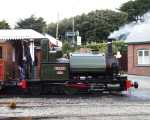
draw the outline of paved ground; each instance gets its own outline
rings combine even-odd
[[[8,117],[27,117],[26,119],[32,120],[30,119],[47,120],[100,120],[150,120],[150,77],[133,76],[129,76],[129,80],[130,79],[134,81],[138,81],[140,86],[138,90],[133,90],[135,89],[130,90],[127,94],[122,96],[120,95],[110,95],[106,94],[100,95],[95,94],[89,95],[77,96],[69,97],[61,95],[60,96],[56,96],[52,95],[48,97],[40,96],[42,97],[36,98],[26,98],[20,97],[0,98],[0,120],[4,120],[10,118]],[[16,109],[12,109],[8,108],[8,103],[12,101],[16,101],[17,103],[17,107]],[[13,120],[12,118],[8,120]]]

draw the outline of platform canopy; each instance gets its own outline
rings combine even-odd
[[[43,39],[46,37],[40,33],[36,32],[35,30],[29,29],[1,29],[0,32],[0,41],[5,40],[3,41],[8,40],[21,40],[36,39]]]
[[[45,34],[45,36],[48,40],[49,38],[50,43],[58,47],[62,47],[62,42],[59,40],[58,40],[50,35],[49,34]]]

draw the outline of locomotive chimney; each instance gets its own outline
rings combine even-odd
[[[113,54],[112,47],[112,43],[113,39],[109,38],[107,41],[108,46],[107,50],[108,54],[107,52],[108,56],[112,56]]]

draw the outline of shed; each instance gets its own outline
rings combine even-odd
[[[0,32],[0,80],[11,79],[20,79],[19,72],[19,66],[23,66],[21,65],[25,59],[26,61],[27,59],[26,53],[30,53],[30,57],[33,64],[35,57],[35,44],[34,46],[35,40],[38,40],[45,39],[45,36],[40,33],[36,32],[35,30],[29,29],[1,29]]]
[[[52,47],[60,47],[61,49],[62,45],[62,42],[59,40],[58,40],[52,36],[48,34],[45,34],[45,36],[48,40],[49,38],[49,41]]]

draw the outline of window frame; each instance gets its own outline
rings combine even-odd
[[[150,49],[139,49],[139,50],[137,50],[137,64],[138,66],[150,66]],[[148,63],[146,63],[146,57],[148,57]],[[147,52],[148,51],[148,56],[144,54],[146,54],[145,52]],[[139,56],[140,52],[142,52],[142,55],[141,56]],[[141,58],[140,57],[141,57]]]

